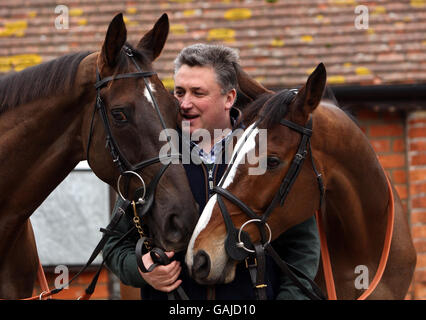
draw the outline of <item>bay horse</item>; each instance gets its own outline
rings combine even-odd
[[[126,42],[127,33],[122,14],[117,14],[110,23],[101,50],[97,52],[81,52],[67,55],[17,73],[6,75],[0,81],[0,298],[13,299],[28,297],[32,294],[38,263],[37,250],[29,217],[53,190],[73,169],[79,162],[86,159],[96,176],[111,186],[124,197],[131,199],[138,189],[141,193],[141,182],[154,180],[159,169],[167,169],[156,185],[155,202],[145,222],[155,237],[155,244],[166,249],[179,251],[185,248],[198,218],[198,212],[182,165],[170,165],[165,168],[159,163],[159,152],[164,143],[159,140],[160,133],[167,127],[175,128],[178,109],[177,102],[164,86],[152,68],[152,63],[161,53],[169,33],[169,22],[166,14],[159,18],[151,30],[144,35],[134,48]],[[122,185],[117,186],[117,179],[124,176]],[[57,232],[72,232],[72,225],[69,230],[57,230]],[[131,174],[123,170],[132,170]]]
[[[335,292],[328,287],[320,267],[315,280],[324,293],[326,288],[329,299],[349,299],[366,298],[364,288],[355,286],[357,266],[364,266],[368,272],[367,278],[371,285],[379,272],[379,261],[383,271],[380,282],[368,295],[368,299],[404,299],[412,278],[416,262],[416,254],[411,237],[407,219],[396,191],[389,181],[374,151],[365,135],[355,122],[340,108],[330,101],[322,98],[326,87],[326,69],[321,63],[309,77],[306,83],[299,91],[285,90],[275,93],[262,87],[246,77],[244,78],[252,87],[256,100],[243,111],[246,123],[250,124],[236,144],[227,171],[215,189],[216,193],[209,200],[192,235],[186,254],[186,263],[193,277],[201,284],[229,283],[234,279],[237,259],[229,248],[233,226],[236,233],[246,232],[250,240],[233,239],[233,250],[249,249],[249,244],[260,243],[265,247],[273,240],[290,228],[305,221],[317,212],[317,222],[323,231],[321,254],[324,263],[328,253],[331,263],[326,270],[331,270],[334,280]],[[260,175],[250,175],[250,169],[257,166],[243,157],[253,150],[259,150],[259,159],[265,159],[265,173]],[[267,151],[261,154],[259,129],[267,129]],[[385,244],[389,244],[387,260],[383,265],[382,258]],[[301,163],[296,174],[292,162]],[[295,174],[294,178],[285,181],[289,174]],[[303,163],[296,158],[307,158]]]

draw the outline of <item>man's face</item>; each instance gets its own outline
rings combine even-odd
[[[178,100],[181,108],[178,120],[179,126],[183,120],[190,123],[190,131],[191,135],[195,130],[202,128],[208,130],[212,135],[215,129],[222,129],[231,128],[229,112],[234,102],[236,94],[234,89],[230,91],[226,94],[222,94],[220,85],[218,84],[215,72],[212,67],[206,67],[182,65],[175,75],[175,86],[174,95]]]

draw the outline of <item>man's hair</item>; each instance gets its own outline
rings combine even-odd
[[[237,89],[237,79],[234,64],[238,64],[239,57],[237,51],[231,48],[220,45],[205,44],[199,43],[187,47],[182,50],[174,61],[175,67],[175,75],[183,64],[191,67],[196,66],[211,66],[215,71],[217,80],[221,88],[222,94],[225,94],[234,88]]]

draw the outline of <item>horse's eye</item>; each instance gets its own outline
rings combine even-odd
[[[111,113],[115,121],[119,123],[124,123],[128,122],[127,116],[123,108],[116,108],[111,110]]]
[[[279,166],[281,162],[279,158],[277,157],[272,157],[272,156],[267,158],[267,168],[270,169],[274,169]]]

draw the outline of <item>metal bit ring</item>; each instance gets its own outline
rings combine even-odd
[[[143,194],[137,201],[137,203],[142,204],[145,202],[146,189],[146,185],[142,177],[137,173],[133,171],[126,171],[121,174],[120,175],[117,181],[117,191],[122,199],[125,200],[126,200],[122,194],[120,190],[120,183],[122,176],[126,174],[130,174],[134,175],[141,181],[143,188]]]
[[[247,224],[255,222],[262,222],[262,220],[258,219],[253,219],[246,221],[240,228],[238,234],[238,239],[237,246],[247,251],[248,252],[253,253],[256,251],[245,247],[244,242],[241,241],[241,233],[243,229]],[[267,222],[263,222],[263,224],[267,227],[269,234],[269,238],[266,244],[268,244],[271,242],[272,234],[271,230]]]

